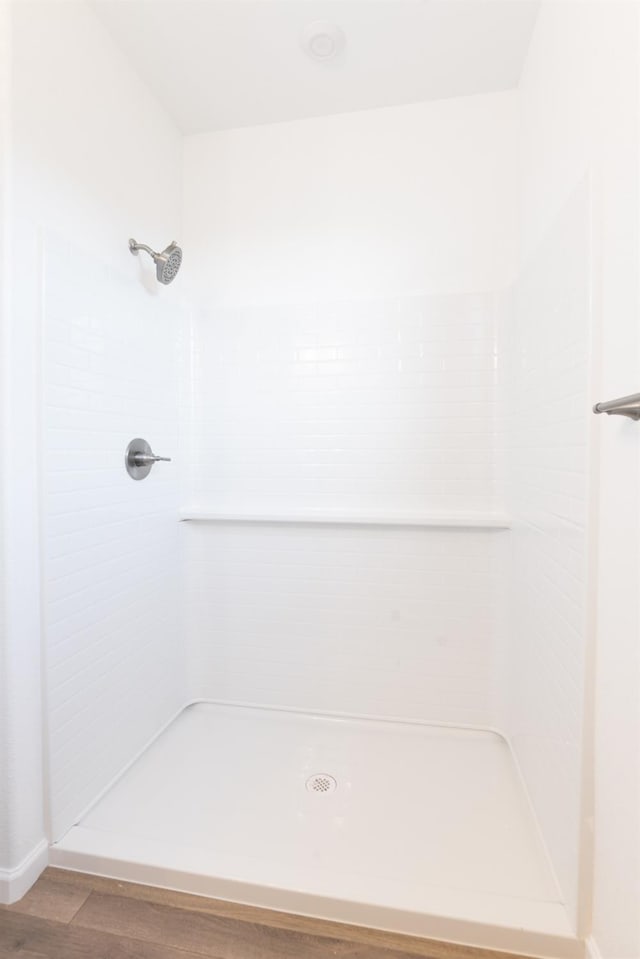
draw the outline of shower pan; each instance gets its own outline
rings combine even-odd
[[[283,710],[198,703],[185,710],[97,804],[52,849],[52,864],[276,909],[366,925],[409,934],[511,948],[527,930],[528,948],[557,957],[579,955],[553,874],[507,744],[493,732],[423,724],[350,719]]]

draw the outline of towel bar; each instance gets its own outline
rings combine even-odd
[[[640,393],[633,394],[609,401],[596,403],[593,408],[593,412],[597,414],[604,413],[625,416],[635,420],[640,420]]]

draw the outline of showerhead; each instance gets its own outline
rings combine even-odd
[[[163,252],[153,257],[156,264],[157,276],[158,281],[166,285],[172,282],[180,268],[182,260],[182,249],[173,241]]]
[[[134,239],[129,239],[129,248],[132,254],[137,255],[141,249],[147,252],[153,259],[156,265],[156,272],[158,281],[166,286],[173,281],[179,270],[182,262],[182,250],[174,241],[161,253],[156,252],[146,245],[137,243]]]

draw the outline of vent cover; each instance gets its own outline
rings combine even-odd
[[[338,59],[343,52],[346,44],[346,37],[342,29],[336,24],[325,21],[314,21],[304,28],[301,38],[302,48],[313,61],[326,63]]]

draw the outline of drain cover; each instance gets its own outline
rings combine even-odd
[[[306,782],[306,789],[311,792],[318,793],[329,793],[335,791],[337,787],[337,783],[334,777],[323,773],[319,774],[316,774],[308,778]]]

